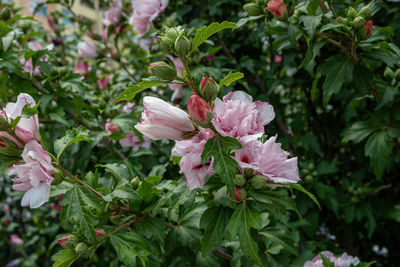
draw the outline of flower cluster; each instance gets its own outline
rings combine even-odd
[[[319,254],[321,254],[327,258],[335,267],[344,267],[357,266],[360,262],[359,258],[357,257],[350,256],[346,253],[344,253],[340,256],[334,256],[334,254],[329,251],[324,251]],[[304,267],[324,267],[323,261],[321,255],[318,255],[311,260],[312,261],[307,261],[304,265]]]
[[[21,202],[21,206],[29,206],[32,208],[36,208],[48,201],[49,197],[51,184],[54,179],[52,176],[55,170],[52,165],[51,158],[47,151],[45,151],[40,143],[39,125],[38,116],[34,115],[28,118],[22,116],[23,108],[27,105],[32,107],[36,104],[33,98],[27,94],[20,94],[16,103],[8,103],[5,108],[1,111],[0,115],[9,125],[9,131],[4,131],[0,132],[0,136],[15,144],[19,148],[23,148],[22,155],[23,162],[14,164],[9,170],[7,174],[17,176],[14,180],[13,189],[19,191],[26,191]],[[18,121],[14,129],[11,129],[11,123],[13,119]]]
[[[145,109],[142,115],[143,121],[135,127],[145,135],[154,140],[165,139],[175,140],[176,144],[172,151],[173,156],[181,158],[180,163],[181,172],[185,175],[185,180],[189,189],[199,188],[203,187],[206,181],[206,176],[214,173],[213,166],[213,156],[208,163],[202,162],[201,157],[206,142],[216,135],[227,136],[237,139],[243,147],[235,152],[233,158],[238,162],[240,170],[243,174],[249,168],[255,174],[261,175],[271,182],[285,184],[299,182],[299,176],[296,158],[288,158],[289,153],[281,149],[280,144],[276,143],[276,136],[270,138],[264,143],[258,140],[264,133],[264,127],[274,119],[275,114],[272,106],[265,102],[253,101],[251,96],[241,91],[231,92],[221,99],[217,98],[211,91],[216,89],[215,81],[208,77],[204,77],[200,86],[201,94],[210,101],[205,101],[201,96],[192,94],[187,105],[189,114],[155,97],[145,97],[143,101]]]

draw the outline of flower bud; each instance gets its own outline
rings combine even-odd
[[[165,36],[161,36],[160,35],[158,44],[160,48],[160,49],[164,50],[164,51],[169,53],[173,51],[173,47],[174,43],[171,39]]]
[[[68,235],[63,237],[62,237],[57,240],[57,243],[59,243],[61,247],[66,248],[67,248],[66,244],[70,239],[70,235]]]
[[[131,186],[132,184],[133,189],[137,189],[139,185],[140,181],[141,180],[137,177],[133,178],[130,182]]]
[[[169,81],[174,79],[177,75],[176,69],[168,64],[164,62],[156,62],[151,64],[150,65],[150,70],[153,74],[154,75],[162,80],[167,80]]]
[[[351,7],[349,7],[347,11],[347,18],[350,19],[354,19],[357,15],[357,10],[355,8]]]
[[[105,236],[106,234],[106,233],[103,229],[99,228],[97,228],[95,229],[96,237],[100,239],[101,238]]]
[[[0,18],[5,21],[9,19],[11,17],[11,13],[10,8],[7,7],[1,10],[0,9],[1,14],[0,12]]]
[[[369,19],[372,13],[372,9],[370,4],[368,4],[368,5],[362,8],[358,14],[358,16],[362,16],[365,20]]]
[[[242,200],[241,195],[241,187],[236,186],[235,189],[235,201],[240,202]]]
[[[244,171],[244,176],[249,179],[250,178],[253,176],[254,170],[250,168],[246,168]]]
[[[363,17],[359,16],[358,16],[353,20],[352,24],[355,29],[358,29],[364,26],[365,20]]]
[[[396,80],[400,80],[400,69],[397,69],[394,74]]]
[[[263,14],[263,13],[260,7],[255,3],[248,3],[244,5],[243,8],[248,14],[250,16],[257,16]]]
[[[384,77],[387,78],[391,79],[395,78],[395,73],[388,67],[387,66],[384,72]]]
[[[238,187],[243,187],[241,186],[245,185],[246,181],[246,179],[243,175],[239,174],[238,173],[235,177],[235,185],[240,186]]]
[[[285,17],[287,10],[283,0],[270,0],[267,5],[267,8],[273,15],[274,16],[280,19],[282,19]]]
[[[177,54],[177,55],[182,56],[187,56],[190,51],[191,46],[190,42],[185,36],[181,34],[175,41],[174,47]]]
[[[255,175],[251,180],[251,186],[255,188],[256,189],[260,189],[266,186],[267,182],[267,178],[261,175]]]
[[[204,97],[206,100],[211,102],[212,101],[217,97],[218,91],[218,87],[213,79],[207,76],[204,76],[202,80],[200,86],[200,88]]]
[[[83,242],[78,243],[75,247],[75,252],[79,255],[81,255],[87,252],[88,248],[87,244]]]
[[[187,105],[189,113],[191,119],[197,122],[202,124],[207,123],[211,120],[210,119],[211,108],[207,102],[203,100],[200,96],[192,94],[190,97]]]
[[[364,40],[365,39],[372,33],[373,27],[373,23],[372,21],[368,21],[364,23],[365,32],[365,36]],[[363,32],[363,38],[364,36],[364,30]]]

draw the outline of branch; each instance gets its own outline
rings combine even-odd
[[[226,260],[231,261],[233,258],[233,256],[222,251],[223,250],[218,249],[216,250],[214,250],[213,253],[215,255]]]
[[[187,75],[186,74],[188,81],[189,85],[192,89],[195,94],[200,96],[200,93],[195,85],[192,77],[190,71],[188,64],[188,60],[183,58],[181,58],[182,61],[184,65]]]
[[[337,15],[335,11],[331,2],[329,2],[329,7],[332,12],[335,19],[337,18]]]
[[[325,14],[329,12],[328,9],[325,4],[323,0],[317,0],[317,1],[323,12]]]

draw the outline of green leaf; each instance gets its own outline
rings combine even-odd
[[[230,22],[225,21],[221,23],[215,22],[196,30],[196,33],[194,38],[192,42],[192,48],[190,52],[191,53],[211,36],[216,33],[222,30],[231,28],[233,29],[237,27],[236,23]]]
[[[323,264],[324,267],[336,267],[333,265],[335,264],[331,262],[328,257],[327,258],[324,254],[320,253],[320,256],[322,260]]]
[[[137,84],[131,85],[118,96],[112,103],[113,104],[123,100],[129,101],[135,97],[137,93],[138,93],[148,88],[150,88],[154,86],[158,86],[163,85],[166,83],[162,81],[157,79],[143,79],[142,81]]]
[[[317,199],[313,194],[308,191],[303,187],[299,184],[290,184],[289,187],[292,188],[296,189],[297,190],[302,192],[312,199],[315,204],[319,207],[320,210],[321,208],[321,207]]]
[[[8,34],[8,33],[12,31],[12,27],[11,29],[4,21],[0,21],[0,38],[2,38]]]
[[[38,110],[37,110],[39,106],[40,102],[37,102],[35,106],[31,107],[27,104],[23,107],[22,112],[22,117],[28,118],[36,114],[38,114]]]
[[[392,139],[390,138],[385,130],[377,132],[370,136],[365,146],[365,155],[371,158],[371,162],[370,164],[377,178],[381,178],[388,163],[389,157],[392,151],[393,143]]]
[[[331,56],[321,67],[321,73],[326,76],[325,82],[322,87],[323,91],[323,102],[325,106],[333,94],[339,93],[343,85],[344,84],[350,82],[352,79],[353,70],[354,66],[352,62],[349,58],[341,56]]]
[[[226,76],[220,81],[219,88],[223,87],[224,86],[229,86],[231,83],[243,78],[244,76],[244,74],[240,72],[231,73],[233,72],[231,71],[230,71],[227,76]]]
[[[204,147],[201,157],[203,164],[207,162],[213,155],[214,159],[214,163],[213,166],[216,173],[220,176],[222,180],[227,186],[228,190],[233,197],[235,193],[235,186],[234,182],[236,170],[238,163],[231,157],[229,153],[231,149],[240,149],[241,145],[236,139],[229,137],[223,137],[218,135],[218,136],[208,140]]]
[[[208,254],[219,246],[224,233],[225,228],[230,218],[231,214],[231,209],[222,207],[211,207],[205,211],[202,216],[200,222],[200,227],[205,229],[204,235],[201,240],[202,255],[204,256]]]
[[[94,212],[101,209],[98,198],[94,194],[84,187],[76,184],[67,192],[63,201],[63,208],[61,214],[62,224],[67,227],[69,224],[76,225],[80,231],[89,241],[94,242],[96,241],[96,236],[94,230],[94,224],[97,222],[93,213]]]
[[[55,255],[55,263],[54,261],[53,267],[68,267],[75,261],[79,258],[79,255],[75,253],[75,251],[71,249],[63,249],[59,255]]]
[[[261,15],[257,16],[251,16],[240,19],[237,23],[237,25],[236,29],[240,28],[241,27],[250,21],[256,20],[264,17],[264,15]]]
[[[148,261],[147,257],[152,254],[152,250],[151,246],[146,239],[139,235],[133,232],[122,231],[114,233],[110,237],[110,241],[112,245],[116,251],[120,259],[125,265],[130,266],[137,266],[137,257],[143,266],[147,266]]]
[[[300,17],[300,21],[302,21],[305,27],[310,38],[312,39],[314,35],[314,32],[321,22],[322,16],[324,15],[319,15],[317,16],[302,16]]]
[[[352,126],[346,130],[344,136],[343,141],[346,142],[352,141],[356,143],[360,142],[371,134],[378,129],[377,128],[377,127],[369,121],[360,121],[355,123]]]
[[[54,142],[54,149],[58,159],[65,150],[70,146],[78,142],[83,141],[89,142],[91,141],[91,137],[89,131],[85,128],[83,126],[79,126],[79,127],[72,130],[67,131],[67,134],[63,137],[59,139]]]
[[[297,257],[298,253],[295,248],[294,248],[288,244],[276,235],[276,232],[270,231],[263,231],[259,233],[265,237],[272,242],[276,243],[283,247],[286,250]]]

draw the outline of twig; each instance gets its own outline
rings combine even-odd
[[[317,0],[318,3],[322,10],[324,14],[328,13],[329,11],[325,4],[323,0]]]
[[[106,236],[110,236],[115,233],[125,229],[129,227],[131,225],[138,222],[140,222],[144,219],[141,217],[137,218],[136,218],[116,228],[111,232]]]
[[[332,12],[335,19],[337,18],[337,15],[335,11],[331,2],[329,2],[329,7]]]
[[[233,256],[222,251],[223,250],[218,249],[216,250],[214,250],[213,253],[215,255],[226,260],[231,261],[233,258]]]
[[[54,166],[60,170],[67,176],[80,185],[84,186],[85,187],[93,193],[98,197],[102,199],[103,199],[103,195],[99,192],[81,180],[77,178],[72,174],[61,166],[61,165],[57,163],[53,163]]]
[[[375,190],[373,192],[371,195],[373,196],[377,195],[380,191],[391,188],[392,186],[392,184],[386,184],[388,185],[383,185],[379,187]]]
[[[189,85],[192,89],[195,94],[200,96],[200,93],[195,85],[191,74],[190,71],[188,64],[188,60],[184,58],[181,58],[182,61],[184,65],[187,75],[186,74],[188,81]]]

